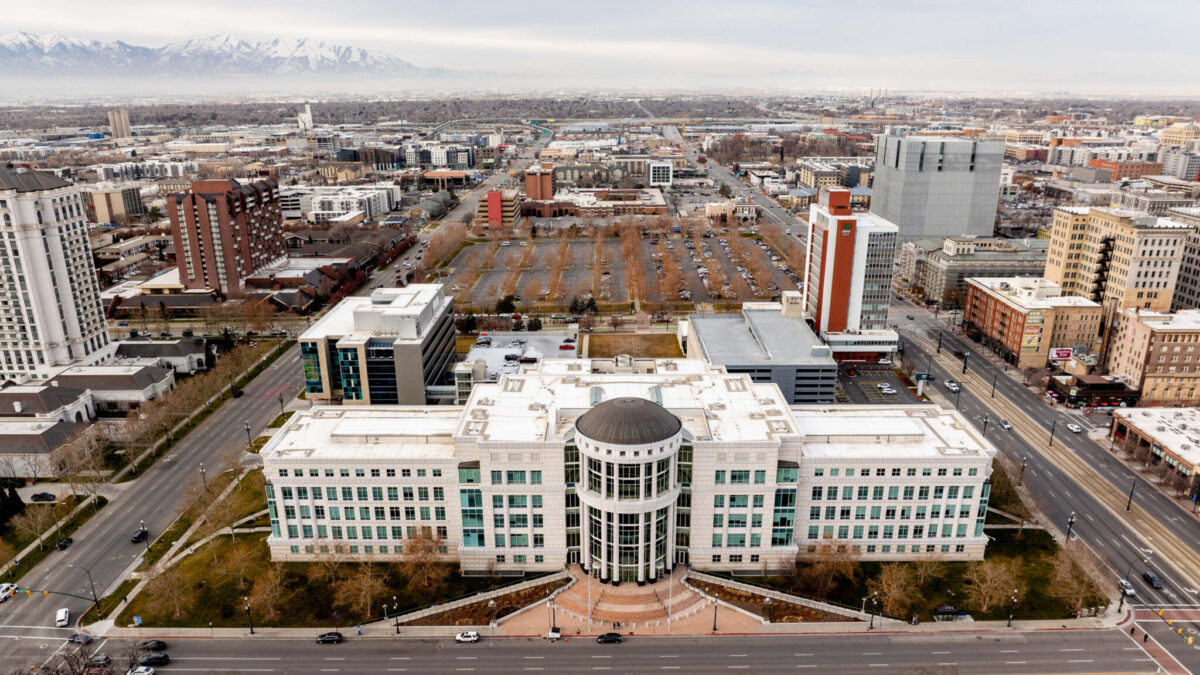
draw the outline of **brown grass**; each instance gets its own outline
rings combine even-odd
[[[593,333],[588,338],[588,356],[595,358],[610,358],[620,354],[628,354],[634,357],[663,358],[683,358],[682,353],[675,334]]]

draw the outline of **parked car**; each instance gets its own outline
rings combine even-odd
[[[340,632],[329,632],[318,635],[316,639],[316,644],[336,644],[341,643],[345,640],[343,636]]]
[[[618,633],[611,632],[602,634],[597,637],[597,642],[601,644],[618,643],[622,643],[622,636]]]
[[[554,626],[556,627],[551,627],[547,634],[544,637],[544,639],[548,639],[552,641],[556,641],[562,638],[560,627]]]
[[[155,675],[155,668],[148,666],[138,666],[131,669],[125,675]]]
[[[138,645],[139,649],[152,652],[161,652],[166,650],[169,646],[164,641],[158,640],[149,640],[143,642]]]
[[[143,542],[147,539],[148,535],[148,529],[142,528],[137,530],[131,535],[130,539],[132,543],[139,543]]]
[[[30,498],[32,502],[52,502],[56,500],[56,495],[52,493],[43,492],[33,494]]]
[[[915,319],[914,315],[908,314],[906,316],[907,321],[908,320],[915,320]]]
[[[1080,433],[1083,431],[1082,427],[1074,423],[1068,423],[1066,426],[1071,432],[1076,433]]]
[[[1163,583],[1156,573],[1148,570],[1142,574],[1142,578],[1153,588],[1159,590],[1163,589],[1165,587]]]
[[[1119,587],[1123,595],[1133,597],[1131,596],[1136,596],[1136,591],[1130,582],[1122,578],[1119,582]]]
[[[480,637],[479,633],[475,631],[465,631],[457,634],[455,637],[456,642],[461,643],[471,643],[478,642]]]
[[[56,550],[60,551],[64,550],[72,545],[73,541],[72,537],[67,537],[58,541],[55,546]]]
[[[95,667],[107,667],[111,666],[113,661],[112,658],[104,654],[93,654],[87,661],[88,666]]]
[[[151,653],[141,657],[139,661],[139,665],[146,666],[160,666],[169,664],[170,658],[166,653]]]
[[[1010,422],[1006,420],[1002,419],[998,424],[1005,430],[1011,430],[1012,426]]]

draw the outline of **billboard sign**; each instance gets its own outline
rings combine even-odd
[[[1073,350],[1070,348],[1054,348],[1050,350],[1049,359],[1055,361],[1067,360],[1071,358],[1073,354]]]

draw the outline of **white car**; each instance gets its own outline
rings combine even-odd
[[[1074,423],[1070,423],[1066,425],[1069,430],[1074,433],[1080,433],[1083,431],[1082,427]]]
[[[15,584],[9,583],[0,584],[0,603],[7,601],[10,596],[10,592],[15,593],[19,587]]]
[[[155,671],[154,667],[146,666],[138,666],[127,671],[127,675],[154,675]]]
[[[1006,420],[1002,419],[998,424],[1005,430],[1011,430],[1012,426],[1010,422]]]
[[[459,632],[455,637],[456,642],[461,643],[473,643],[478,641],[480,637],[478,632],[474,631]]]
[[[1120,579],[1119,582],[1119,586],[1122,593],[1126,596],[1136,596],[1136,591],[1132,585],[1126,579]]]

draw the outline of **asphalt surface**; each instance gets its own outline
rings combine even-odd
[[[960,411],[979,428],[988,420],[986,435],[1001,450],[1008,448],[1015,456],[1028,458],[1022,482],[1042,501],[1038,505],[1056,530],[1066,532],[1072,513],[1076,518],[1071,530],[1073,539],[1089,546],[1105,562],[1112,576],[1112,598],[1117,598],[1116,581],[1127,576],[1137,592],[1125,604],[1152,607],[1197,607],[1197,585],[1176,568],[1155,541],[1149,540],[1124,511],[1111,511],[1097,499],[1098,489],[1127,494],[1135,475],[1085,435],[1068,432],[1064,426],[1071,421],[1087,428],[1104,424],[1105,417],[1050,407],[988,360],[971,353],[967,369],[997,383],[995,395],[1016,403],[1028,418],[1046,434],[1058,419],[1053,443],[1066,447],[1094,467],[1110,482],[1103,485],[1083,485],[1043,454],[1047,447],[1039,443],[1031,445],[1017,432],[1025,420],[1009,419],[1019,428],[1009,432],[1001,428],[990,391],[974,391],[972,387],[963,387],[961,397],[947,391],[943,383],[948,377],[963,380],[960,361],[953,359],[954,366],[947,366],[944,359],[928,358],[938,330],[947,328],[944,319],[935,319],[928,312],[903,305],[893,308],[892,322],[899,324],[907,355],[916,360],[918,371],[925,371],[931,362],[936,388],[949,402],[957,402]],[[1142,482],[1135,491],[1134,501],[1157,520],[1174,525],[1179,539],[1192,550],[1199,547],[1194,519],[1170,499]],[[943,333],[943,355],[968,348],[965,340],[948,334]],[[1140,574],[1147,569],[1157,572],[1166,587],[1160,591],[1143,582]],[[1163,644],[1172,652],[1184,650],[1190,659],[1199,646]],[[904,314],[914,314],[915,321],[904,320]],[[932,331],[933,341],[925,336]]]
[[[575,638],[553,643],[534,638],[483,638],[476,644],[458,644],[446,639],[349,640],[341,645],[318,645],[312,640],[287,640],[252,638],[167,639],[171,663],[160,672],[235,673],[530,673],[665,672],[704,673],[778,673],[782,672],[861,673],[955,672],[962,673],[1152,673],[1156,667],[1141,647],[1120,630],[1094,631],[1059,631],[957,633],[663,637],[631,637],[621,644],[597,644],[593,638]],[[93,650],[118,658],[124,648],[119,640],[93,644]],[[936,666],[956,669],[951,671],[926,670]]]

